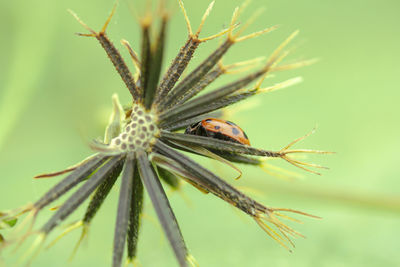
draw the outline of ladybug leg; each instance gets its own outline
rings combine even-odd
[[[204,129],[205,128],[201,126],[201,123],[199,123],[196,128],[195,131],[195,135],[201,136],[208,137],[207,131]]]
[[[239,143],[240,145],[240,142],[228,136],[221,133],[217,132],[214,137],[218,139],[230,142]]]
[[[193,124],[187,127],[185,131],[185,134],[195,135],[199,135],[198,134],[199,123],[194,123],[196,124]]]
[[[188,126],[185,130],[184,134],[192,134],[191,131],[192,127],[191,129],[191,126]]]
[[[217,138],[217,134],[219,134],[211,131],[206,131],[205,129],[204,133],[205,131],[205,136],[212,138]]]
[[[224,136],[224,140],[227,141],[237,143],[241,144],[240,143],[240,142],[228,136]]]
[[[228,141],[230,140],[227,140],[226,136],[218,132],[217,132],[215,133],[214,133],[213,137],[220,140]]]

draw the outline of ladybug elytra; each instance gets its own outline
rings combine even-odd
[[[232,122],[220,119],[213,118],[209,118],[193,124],[187,127],[185,131],[185,134],[197,135],[202,136],[214,138],[222,140],[229,141],[246,145],[250,145],[249,139],[244,131],[238,126]]]

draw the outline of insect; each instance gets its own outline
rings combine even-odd
[[[229,141],[246,145],[250,145],[250,142],[245,132],[238,126],[235,123],[225,120],[213,118],[208,118],[193,124],[187,127],[184,134],[189,134],[214,138],[222,140]]]

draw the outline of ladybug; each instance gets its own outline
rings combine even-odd
[[[246,145],[250,145],[249,139],[244,131],[238,126],[232,122],[220,119],[212,118],[208,118],[193,124],[187,127],[185,131],[185,134],[197,135],[202,136],[214,138],[222,140],[229,141]]]

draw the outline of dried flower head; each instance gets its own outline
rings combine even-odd
[[[136,67],[136,74],[132,75],[120,54],[106,34],[107,27],[115,11],[115,6],[101,30],[97,32],[85,24],[72,11],[71,13],[88,32],[77,35],[96,38],[103,48],[132,95],[131,107],[124,110],[115,94],[113,98],[113,112],[103,140],[93,142],[92,147],[97,153],[77,165],[60,172],[42,175],[36,178],[59,175],[68,172],[72,172],[37,201],[16,211],[0,214],[2,222],[24,213],[29,213],[28,217],[31,221],[30,234],[35,219],[39,212],[73,188],[79,187],[56,211],[54,215],[37,231],[38,237],[29,253],[34,253],[44,242],[51,231],[62,222],[87,199],[91,196],[86,212],[81,220],[71,225],[64,234],[78,227],[83,229],[80,242],[84,237],[90,224],[121,173],[121,187],[114,235],[113,266],[121,266],[124,248],[127,241],[128,261],[135,261],[143,198],[143,186],[147,191],[162,226],[180,266],[193,265],[193,259],[187,248],[175,217],[160,180],[177,189],[181,178],[204,193],[211,193],[251,216],[266,233],[281,245],[289,250],[289,246],[294,246],[291,237],[303,236],[281,221],[285,219],[300,222],[284,213],[293,213],[312,217],[316,216],[295,210],[268,207],[252,199],[180,151],[188,152],[219,160],[231,166],[235,163],[262,166],[265,158],[280,158],[300,168],[317,173],[309,168],[321,166],[296,160],[290,156],[296,153],[313,153],[322,154],[328,152],[303,149],[291,149],[292,146],[306,137],[301,137],[278,151],[260,149],[233,140],[178,132],[189,126],[206,118],[220,117],[223,108],[258,94],[286,87],[299,82],[301,78],[294,78],[266,88],[261,87],[266,76],[275,71],[291,69],[310,64],[312,60],[283,65],[278,65],[288,53],[285,48],[298,32],[291,34],[271,55],[260,69],[208,93],[196,96],[219,77],[237,68],[251,64],[255,60],[223,66],[221,59],[234,44],[274,30],[275,26],[247,35],[241,36],[248,24],[239,27],[238,18],[242,9],[236,8],[228,28],[212,36],[200,38],[201,29],[214,3],[209,5],[197,30],[193,32],[181,0],[179,1],[189,32],[188,38],[164,75],[161,74],[167,26],[170,16],[164,8],[160,8],[160,25],[155,39],[151,38],[154,17],[147,15],[141,19],[142,41],[140,59],[125,39],[121,42],[128,50]],[[218,37],[225,38],[219,47],[191,72],[181,77],[199,45]]]

